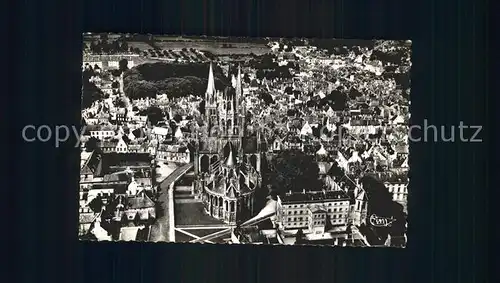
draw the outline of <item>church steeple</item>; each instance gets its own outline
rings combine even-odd
[[[240,103],[243,96],[242,92],[241,75],[241,68],[239,64],[238,66],[238,71],[235,85],[236,99],[237,106],[239,106]]]
[[[214,77],[213,72],[212,63],[210,63],[208,79],[207,87],[205,95],[205,101],[206,105],[213,105],[215,102],[216,91]]]
[[[227,157],[224,163],[226,167],[232,168],[233,167],[237,164],[236,156],[234,150],[234,149],[231,142],[228,142],[228,150],[229,152]]]

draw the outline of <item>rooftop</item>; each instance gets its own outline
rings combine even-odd
[[[281,198],[282,203],[289,203],[310,202],[320,202],[336,200],[345,200],[349,199],[346,193],[342,191],[310,191],[306,192],[299,192],[287,193],[283,196]]]
[[[136,241],[138,232],[140,228],[141,227],[123,227],[120,229],[119,240],[124,241]]]

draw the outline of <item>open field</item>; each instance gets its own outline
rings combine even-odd
[[[239,54],[248,54],[253,53],[257,55],[268,53],[271,50],[267,46],[262,44],[242,43],[228,43],[213,41],[186,41],[168,41],[156,42],[156,45],[163,49],[169,50],[173,50],[178,51],[184,48],[188,49],[191,48],[199,50],[208,51],[216,55]],[[223,44],[229,44],[232,46],[231,48],[223,47]]]
[[[128,45],[131,47],[140,49],[142,51],[150,49],[152,49],[152,46],[144,42],[136,41],[127,41]]]

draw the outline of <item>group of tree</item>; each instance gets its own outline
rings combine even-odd
[[[369,222],[365,228],[364,226],[364,233],[367,234],[367,238],[371,244],[382,244],[390,233],[392,237],[401,237],[405,234],[406,214],[404,213],[402,205],[394,201],[391,194],[382,182],[372,176],[364,176],[361,180],[363,187],[366,192],[368,200],[368,217],[375,215],[379,217],[392,218],[395,220],[389,227],[373,227]]]
[[[160,62],[158,63],[148,63],[140,65],[129,70],[124,73],[124,93],[131,99],[137,99],[150,97],[153,98],[159,93],[163,93],[173,98],[191,95],[199,96],[204,94],[208,78],[208,65],[196,63],[182,64],[168,64]],[[219,67],[213,66],[216,88],[222,90],[229,86],[230,82]]]
[[[267,186],[271,192],[280,195],[290,191],[295,192],[322,190],[322,185],[319,179],[319,168],[313,157],[308,155],[301,151],[297,150],[287,150],[281,152],[269,160],[268,169],[263,179],[263,183]]]
[[[98,151],[100,151],[99,144],[100,141],[96,138],[94,137],[90,137],[88,141],[85,144],[85,148],[87,152]]]
[[[274,99],[273,98],[268,92],[264,91],[261,91],[258,96],[260,100],[262,100],[266,105],[270,105],[274,103]]]
[[[89,79],[96,75],[93,69],[91,67],[86,69],[82,73],[82,107],[87,108],[91,106],[94,102],[103,99],[105,96],[103,92],[100,88],[95,85],[96,84]]]
[[[342,91],[338,90],[334,90],[328,94],[323,98],[318,100],[310,100],[307,102],[307,106],[310,107],[315,107],[322,108],[326,106],[327,106],[331,107],[334,111],[341,111],[347,109],[347,104],[349,100],[350,94],[347,94]]]
[[[127,41],[118,40],[114,40],[100,39],[101,40],[91,41],[88,47],[91,52],[97,54],[114,54],[130,52],[130,48],[127,42]]]
[[[149,121],[153,126],[158,124],[158,122],[169,118],[167,114],[161,109],[155,106],[151,106],[143,110],[139,111],[138,115],[143,116],[147,116]]]
[[[260,56],[256,56],[256,58],[249,61],[248,66],[254,69],[275,69],[278,65],[276,61],[275,63],[275,56],[271,54],[267,53]]]
[[[279,43],[278,51],[281,52],[291,52],[292,50],[292,46],[288,44]]]
[[[375,45],[375,41],[373,40],[346,39],[341,40],[335,39],[326,39],[317,38],[309,40],[309,45],[314,46],[318,48],[327,50],[330,53],[335,54],[339,54],[339,55],[348,53],[351,51],[359,50],[359,48],[366,48],[373,49]]]

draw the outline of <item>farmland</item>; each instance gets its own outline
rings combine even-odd
[[[204,51],[208,51],[215,55],[223,55],[236,54],[240,55],[253,53],[257,55],[261,55],[269,52],[270,50],[267,46],[263,44],[243,43],[223,42],[203,40],[195,41],[173,40],[168,41],[160,41],[155,43],[159,48],[169,50],[181,50],[184,48],[189,49],[191,48]],[[232,47],[228,48],[228,45]]]

